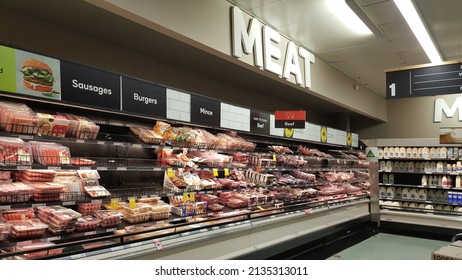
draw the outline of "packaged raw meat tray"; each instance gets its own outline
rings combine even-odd
[[[22,139],[10,137],[0,137],[0,165],[32,165],[32,152],[30,144],[26,143]]]
[[[93,213],[101,209],[102,203],[100,202],[95,202],[93,203],[80,203],[78,206],[78,212],[82,214],[84,216],[92,215]]]
[[[36,134],[38,130],[38,118],[35,112],[34,112],[28,107],[24,104],[20,103],[0,102],[0,124],[3,130],[7,132],[19,133],[28,134]]]
[[[129,212],[123,211],[123,215],[124,219],[125,220],[131,223],[139,223],[148,221],[151,217],[152,211],[142,212],[134,214]]]
[[[69,120],[68,132],[66,136],[73,137],[80,139],[96,139],[99,133],[100,127],[93,122],[88,119],[84,117],[71,114],[64,114]]]
[[[48,227],[48,225],[47,225],[38,219],[33,219],[29,220],[14,220],[9,222],[11,226],[11,230],[10,235],[14,238],[24,238],[39,237],[43,235]]]
[[[68,129],[69,121],[66,116],[61,116],[42,113],[37,113],[38,121],[38,130],[37,135],[48,136],[65,137]]]
[[[5,219],[6,221],[17,220],[23,220],[32,219],[36,218],[35,215],[33,208],[19,208],[17,209],[3,210],[0,212],[1,214],[1,218]]]
[[[104,187],[100,186],[85,186],[84,188],[85,192],[93,198],[96,198],[109,196],[111,195],[109,191],[107,191]]]
[[[99,210],[92,215],[100,220],[100,226],[106,228],[116,227],[120,224],[123,217],[123,214],[117,211],[111,210]]]
[[[34,155],[34,159],[41,164],[48,165],[71,165],[71,154],[69,148],[61,145],[56,145],[50,144],[52,145],[39,145],[35,148],[36,152]]]
[[[0,203],[9,203],[26,202],[30,200],[32,196],[35,191],[33,188],[23,183],[9,183],[5,184],[0,184]]]
[[[6,221],[2,219],[0,219],[0,242],[3,241],[5,241],[8,237],[10,233],[10,224]]]
[[[38,241],[34,241],[30,244],[22,245],[6,249],[7,252],[19,252],[36,249],[42,248],[45,250],[41,251],[29,253],[26,253],[22,255],[17,255],[13,257],[12,258],[12,259],[21,260],[29,260],[36,259],[42,257],[54,255],[58,255],[62,253],[62,248],[52,249],[48,249],[46,248],[52,246],[56,245],[56,244],[49,242]]]
[[[91,231],[96,229],[100,223],[100,220],[92,216],[85,216],[78,218],[76,223],[75,226],[76,231]]]
[[[120,208],[127,213],[134,214],[136,214],[148,212],[152,211],[152,207],[150,204],[144,203],[138,203],[137,202],[136,207],[132,208],[131,209],[129,205],[124,205]]]

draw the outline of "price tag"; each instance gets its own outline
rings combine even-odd
[[[218,169],[214,168],[213,169],[213,175],[214,177],[218,177]]]
[[[83,166],[78,169],[82,170],[91,170],[91,167],[87,166]]]
[[[91,200],[91,203],[102,203],[102,200],[98,199],[100,200]]]
[[[47,238],[47,241],[50,242],[58,240],[62,239],[61,238],[61,236],[54,236],[56,237],[51,237]]]
[[[190,192],[190,197],[189,198],[190,202],[195,202],[195,194],[193,191],[191,194]]]
[[[160,240],[158,239],[154,239],[156,240],[153,240],[154,247],[159,251],[163,249],[163,246]]]
[[[85,140],[79,139],[78,140],[77,138],[76,143],[85,143]]]
[[[96,234],[96,231],[92,231],[88,232],[85,232],[85,236],[94,235]]]
[[[106,232],[113,232],[117,229],[115,228],[110,228],[106,229]]]
[[[173,178],[173,169],[171,168],[167,168],[167,175],[169,178]]]
[[[189,203],[189,197],[188,193],[184,192],[186,193],[183,193],[183,202],[187,203],[188,201]]]
[[[181,236],[185,237],[186,236],[190,235],[190,232],[183,232],[185,233],[181,233]]]
[[[32,244],[32,241],[30,240],[26,241],[18,242],[17,243],[16,242],[17,246],[23,246]]]
[[[162,169],[160,168],[153,168],[153,171],[162,171]]]
[[[100,145],[104,145],[105,143],[105,141],[97,141],[97,144]]]
[[[106,167],[97,167],[97,170],[105,171],[109,169]]]
[[[29,135],[20,135],[20,138],[23,139],[33,139],[33,136]]]
[[[132,146],[135,148],[140,148],[143,146],[140,144],[133,144]]]
[[[48,170],[59,170],[62,168],[59,166],[48,166]]]
[[[30,205],[34,208],[35,207],[46,206],[46,203],[38,203],[36,204],[35,204]]]
[[[110,203],[110,205],[111,209],[116,210],[119,208],[119,199],[117,198],[111,198]]]
[[[117,167],[117,170],[120,171],[126,171],[127,169],[127,167]]]
[[[277,159],[277,155],[275,154],[273,154],[273,161],[276,161]]]
[[[31,169],[31,166],[17,166],[16,169],[18,170],[22,170]]]
[[[63,201],[63,206],[75,205],[75,201],[65,201],[64,203]]]
[[[11,206],[9,205],[2,205],[4,206],[0,206],[0,210],[6,210],[11,209]]]
[[[229,169],[227,168],[225,168],[224,171],[224,176],[227,177],[231,174],[229,174]]]
[[[133,209],[136,208],[136,197],[130,197],[128,198],[129,204],[129,208]]]
[[[125,143],[118,142],[114,142],[113,145],[116,146],[123,146],[124,144]]]
[[[84,253],[80,254],[70,256],[71,259],[77,259],[86,257],[86,254]]]

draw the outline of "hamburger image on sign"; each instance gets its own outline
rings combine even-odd
[[[46,95],[53,94],[53,86],[55,79],[53,76],[53,72],[51,68],[47,64],[42,61],[35,59],[27,59],[23,61],[20,71],[23,75],[23,85],[27,88],[36,91],[41,92]]]

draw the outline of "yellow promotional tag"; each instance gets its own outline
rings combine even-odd
[[[136,197],[130,197],[128,198],[129,204],[129,208],[133,209],[136,208]]]
[[[189,196],[190,202],[194,202],[195,200],[195,193],[193,192],[191,193],[190,194],[190,198]]]
[[[119,209],[119,199],[117,198],[111,198],[110,203],[110,205],[111,209],[115,210]]]
[[[168,168],[167,171],[167,175],[169,178],[173,178],[173,169],[172,168]]]
[[[276,161],[277,159],[276,154],[273,154],[273,160]]]
[[[227,177],[229,176],[229,170],[230,169],[226,168],[224,170],[224,176]]]
[[[188,193],[184,192],[186,193],[183,193],[183,202],[185,203],[189,202],[189,197]]]
[[[213,176],[216,177],[218,176],[218,169],[214,168],[213,171]]]
[[[260,210],[265,210],[263,207],[259,206],[256,207]]]

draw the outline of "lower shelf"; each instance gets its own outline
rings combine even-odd
[[[274,249],[276,244],[280,248],[288,249],[287,246],[299,246],[309,241],[310,238],[319,238],[318,234],[323,234],[331,228],[343,223],[347,223],[361,218],[370,220],[369,199],[307,212],[303,211],[297,211],[268,218],[257,219],[235,223],[231,226],[217,228],[205,231],[201,230],[194,234],[178,234],[99,251],[95,251],[87,255],[69,256],[65,259],[135,259],[139,260],[156,259],[174,260],[179,259],[203,260],[212,259],[239,259],[249,255],[256,256],[260,259],[266,258],[277,253]],[[280,244],[286,244],[286,247],[281,247]]]

